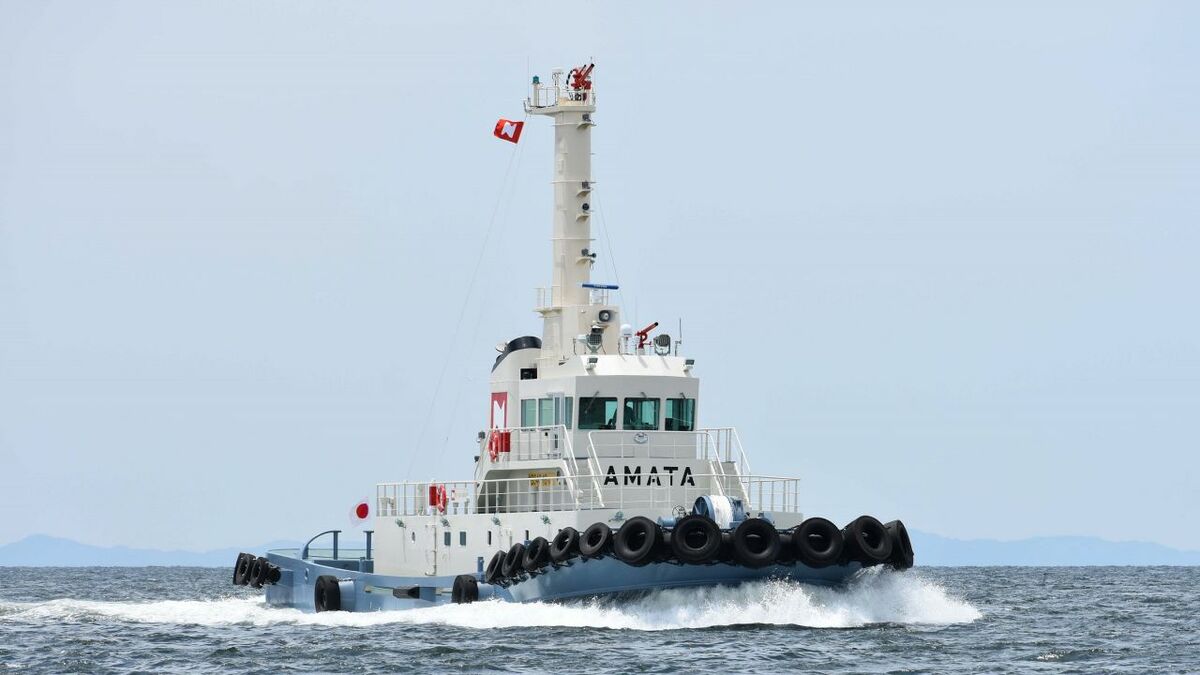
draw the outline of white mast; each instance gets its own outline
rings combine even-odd
[[[590,78],[593,65],[572,69],[565,79],[561,68],[553,71],[553,83],[547,86],[534,77],[531,95],[525,104],[526,112],[552,117],[555,126],[554,205],[552,251],[552,286],[541,290],[537,309],[544,317],[543,358],[548,360],[591,351],[586,345],[577,343],[577,336],[598,333],[598,342],[593,341],[593,348],[600,353],[617,354],[617,309],[607,305],[607,292],[589,289],[591,267],[595,262],[590,225],[592,211],[591,138],[596,101]],[[607,321],[598,320],[601,309],[607,309]]]

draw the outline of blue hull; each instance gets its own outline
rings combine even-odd
[[[504,586],[483,583],[479,573],[479,600],[496,599],[512,602],[554,601],[575,598],[646,593],[657,589],[737,584],[748,581],[772,578],[828,586],[842,583],[862,567],[858,562],[816,569],[799,564],[770,566],[756,569],[725,563],[695,565],[661,562],[635,567],[610,556],[597,559],[576,558],[563,565],[546,567],[540,572]],[[269,553],[267,559],[282,570],[277,583],[266,586],[266,601],[272,606],[297,608],[307,612],[315,611],[315,588],[318,577],[326,575],[338,578],[342,610],[355,612],[416,609],[451,603],[451,589],[456,575],[411,577],[374,574],[370,562],[319,560],[305,560],[279,553]]]

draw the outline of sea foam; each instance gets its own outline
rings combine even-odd
[[[361,627],[389,624],[439,624],[482,629],[505,627],[569,627],[652,631],[760,624],[828,628],[849,628],[877,624],[943,625],[973,622],[982,614],[966,601],[952,596],[943,587],[913,572],[899,573],[872,568],[840,588],[819,588],[778,581],[754,582],[735,587],[675,589],[659,591],[631,600],[595,600],[559,603],[516,604],[494,601],[394,612],[314,614],[266,606],[261,597],[195,601],[112,602],[59,599],[37,603],[0,603],[0,621],[89,621],[103,618],[127,622],[210,626],[291,624]]]

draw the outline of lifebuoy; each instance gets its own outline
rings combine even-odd
[[[612,532],[608,525],[601,522],[597,522],[587,528],[581,536],[579,545],[581,556],[585,558],[600,558],[609,552],[612,542]]]
[[[448,503],[448,499],[446,489],[443,484],[430,484],[428,488],[428,498],[429,506],[433,507],[442,513],[446,512]]]
[[[811,568],[820,568],[835,564],[840,560],[844,547],[843,535],[834,523],[824,518],[814,517],[804,521],[793,532],[791,538],[792,549],[798,561]]]
[[[884,525],[874,517],[866,515],[857,518],[846,526],[842,531],[845,542],[845,554],[849,560],[860,562],[864,567],[883,563],[887,561],[892,552],[892,541]]]
[[[550,559],[555,563],[560,564],[565,562],[575,555],[579,553],[580,533],[574,528],[569,526],[560,530],[551,542],[549,551]]]
[[[722,541],[720,530],[714,521],[702,515],[692,514],[679,520],[672,531],[670,539],[672,551],[680,561],[691,564],[700,564],[715,561],[719,552]]]
[[[498,459],[499,454],[497,438],[494,428],[489,434],[488,445],[488,454],[491,461],[495,463]]]
[[[532,540],[525,548],[522,558],[522,567],[527,571],[531,573],[536,572],[546,565],[549,560],[549,542],[543,537],[539,536]]]
[[[732,548],[735,560],[746,567],[759,568],[774,564],[777,560],[780,549],[780,539],[778,533],[770,522],[760,518],[747,518],[741,522],[733,533],[731,540]]]

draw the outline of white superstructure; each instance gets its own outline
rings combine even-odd
[[[541,337],[525,336],[504,344],[493,367],[487,429],[481,432],[473,479],[454,482],[379,484],[375,515],[375,574],[440,576],[477,572],[496,551],[540,536],[550,539],[564,526],[582,530],[596,522],[609,522],[613,529],[636,514],[654,518],[684,515],[699,496],[724,495],[740,498],[750,513],[766,512],[781,529],[799,523],[798,479],[752,476],[735,429],[699,427],[699,383],[692,360],[678,355],[679,343],[650,327],[637,332],[623,323],[621,309],[610,301],[612,286],[591,283],[591,271],[596,261],[591,232],[595,184],[591,172],[591,134],[595,124],[596,96],[587,67],[555,72],[549,85],[534,80],[525,111],[554,121],[552,274],[549,286],[538,291],[536,309],[543,321]]]

